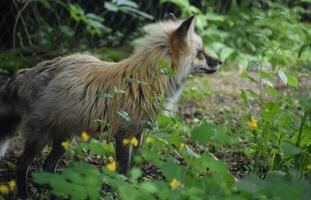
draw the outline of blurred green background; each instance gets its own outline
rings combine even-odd
[[[305,0],[208,0],[204,1],[196,0],[108,0],[104,1],[98,0],[14,0],[0,2],[0,11],[1,15],[0,26],[0,73],[13,73],[17,68],[30,67],[41,60],[74,52],[84,52],[88,51],[104,59],[117,60],[127,56],[138,42],[138,38],[142,36],[142,26],[163,19],[167,13],[171,12],[181,19],[194,14],[197,16],[196,29],[203,38],[207,50],[215,54],[225,62],[224,69],[239,68],[247,67],[247,63],[263,55],[267,58],[267,65],[274,67],[295,67],[301,70],[306,70],[310,71],[311,53],[310,47],[311,43],[311,0]]]

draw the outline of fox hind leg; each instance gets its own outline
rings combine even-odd
[[[50,153],[44,162],[43,166],[43,170],[47,172],[55,172],[56,168],[57,165],[62,156],[64,155],[66,151],[62,145],[62,142],[65,141],[66,137],[60,136],[55,136],[53,139],[52,149]]]
[[[123,145],[123,140],[127,137],[123,137],[117,134],[120,134],[120,132],[116,134],[115,139],[115,149],[116,159],[118,170],[119,173],[125,175],[126,175],[130,167],[132,155],[132,147],[130,144],[126,145]]]
[[[116,158],[118,169],[119,174],[127,175],[129,168],[130,170],[133,154],[135,154],[139,148],[139,146],[141,142],[142,133],[142,129],[135,126],[133,127],[127,129],[129,130],[125,130],[121,129],[116,133],[115,138],[115,150]],[[129,139],[127,132],[129,131],[134,132],[139,144],[135,147],[131,144],[124,145],[123,142],[124,139]]]
[[[33,160],[36,155],[41,152],[41,151],[48,142],[49,140],[49,135],[47,134],[30,134],[26,139],[25,144],[24,151],[22,155],[19,159],[16,172],[17,187],[18,191],[18,196],[23,198],[27,196],[28,192],[27,191],[28,189],[27,178],[29,167],[29,166]]]

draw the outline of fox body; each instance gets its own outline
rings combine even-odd
[[[171,14],[171,19],[146,27],[146,35],[141,44],[130,57],[119,62],[106,62],[89,55],[76,54],[42,62],[30,69],[19,70],[0,90],[0,156],[3,155],[10,139],[19,126],[23,131],[26,138],[24,152],[19,161],[17,169],[17,177],[18,195],[27,196],[27,183],[26,178],[29,165],[36,154],[40,152],[48,142],[52,140],[52,150],[44,162],[43,169],[52,172],[65,151],[61,143],[75,135],[79,135],[84,130],[91,135],[102,129],[103,125],[93,121],[99,118],[109,124],[115,140],[116,152],[116,159],[120,173],[126,174],[130,166],[132,151],[131,145],[123,146],[122,139],[134,136],[141,138],[142,128],[141,123],[145,120],[152,120],[163,109],[162,103],[170,109],[177,101],[183,90],[186,77],[191,73],[196,72],[212,73],[216,71],[221,62],[205,53],[201,39],[194,31],[194,16],[184,21],[179,21]],[[162,74],[157,63],[160,58],[169,64],[169,69],[175,72],[175,76],[169,76]],[[130,121],[116,115],[116,111],[126,111],[130,117]],[[160,95],[164,101],[157,99]]]

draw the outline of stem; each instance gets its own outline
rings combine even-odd
[[[299,129],[297,140],[296,144],[299,148],[300,147],[302,134],[303,129],[307,116],[307,111],[305,111],[302,117]]]
[[[27,0],[29,1],[26,1],[23,7],[18,11],[15,21],[13,31],[13,48],[17,47],[16,46],[16,29],[18,21],[22,13],[25,9],[29,3],[31,1]],[[13,2],[17,10],[18,10],[17,4],[16,4],[15,0],[13,0]]]

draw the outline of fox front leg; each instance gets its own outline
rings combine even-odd
[[[118,169],[119,174],[127,175],[129,168],[130,170],[133,154],[135,154],[141,143],[142,134],[142,130],[143,129],[139,128],[132,129],[134,128],[126,130],[120,130],[116,133],[115,138],[115,150],[116,158]],[[124,139],[126,139],[131,142],[132,137],[128,137],[128,134],[125,133],[129,131],[137,133],[133,136],[135,136],[137,140],[137,144],[135,145],[130,142],[128,143],[129,144],[124,143]]]

